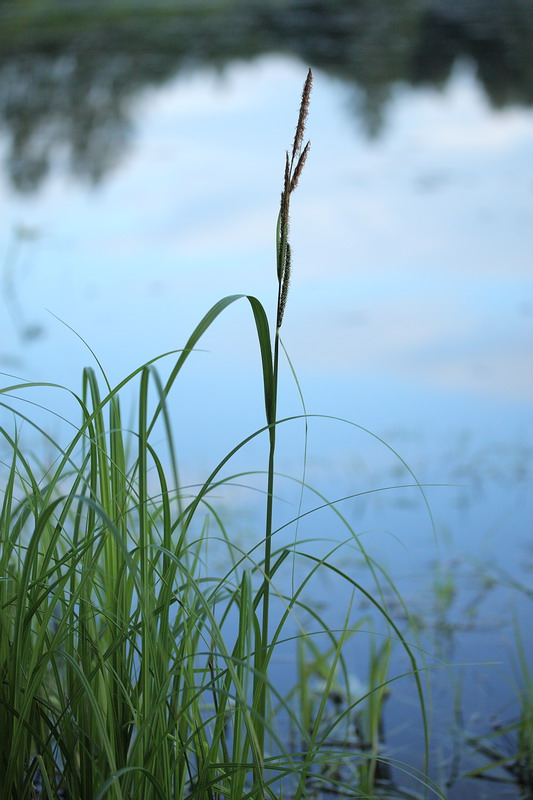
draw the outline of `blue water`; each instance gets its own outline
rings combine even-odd
[[[512,705],[513,613],[522,619],[525,647],[530,650],[529,601],[509,584],[511,579],[531,585],[532,341],[531,218],[533,111],[519,107],[491,109],[467,64],[459,65],[441,91],[396,85],[381,138],[369,142],[349,111],[346,86],[317,70],[308,129],[313,148],[292,208],[293,278],[282,335],[298,374],[308,413],[349,419],[380,438],[340,421],[310,418],[305,479],[331,499],[414,482],[404,463],[379,438],[400,454],[426,489],[433,522],[419,488],[392,489],[343,501],[341,507],[373,556],[392,574],[412,610],[429,619],[428,646],[444,648],[444,662],[501,661],[503,665],[458,668],[466,687],[465,714],[490,718],[489,701],[504,715]],[[137,100],[130,148],[103,183],[89,190],[58,168],[35,195],[17,196],[0,174],[0,236],[4,253],[0,369],[24,379],[57,382],[78,392],[82,366],[93,361],[85,345],[57,317],[73,328],[92,347],[114,383],[154,355],[182,347],[204,312],[222,296],[236,292],[257,295],[272,312],[275,301],[274,231],[285,147],[289,147],[306,66],[293,58],[271,55],[227,67],[221,77],[203,68],[145,92]],[[220,319],[192,355],[174,397],[176,439],[184,482],[201,481],[233,445],[264,424],[258,351],[249,307],[241,300]],[[279,429],[278,471],[303,476],[304,425],[296,420]],[[230,518],[240,515],[243,536],[257,506],[244,489],[233,489],[221,501]],[[446,611],[450,629],[445,637],[434,590],[440,566],[455,578],[454,601]],[[288,366],[281,368],[280,417],[302,414],[299,394]],[[302,522],[298,535],[332,539],[346,535],[321,511]],[[280,479],[277,519],[280,526],[298,513],[299,486]],[[265,469],[266,441],[263,436],[238,455],[230,471]],[[64,392],[50,390],[31,397],[75,421],[75,405]],[[449,729],[453,691],[444,671],[438,726],[441,736]],[[396,730],[408,692],[390,701],[390,729]],[[49,422],[55,432],[64,430],[59,420]],[[316,502],[306,494],[303,510]]]

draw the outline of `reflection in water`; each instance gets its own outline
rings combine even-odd
[[[0,275],[0,283],[2,298],[18,337],[21,341],[28,342],[42,337],[45,331],[41,325],[29,322],[26,318],[18,287],[18,280],[20,276],[20,256],[21,248],[24,243],[33,241],[38,235],[38,231],[30,227],[19,225],[14,230],[5,256]],[[5,356],[0,353],[0,363],[5,360]]]
[[[68,166],[73,173],[96,182],[113,166],[119,153],[124,151],[129,131],[129,120],[123,109],[128,97],[127,87],[121,77],[125,65],[120,57],[115,56],[98,64],[94,63],[94,56],[83,52],[61,54],[34,53],[29,57],[6,64],[2,71],[3,97],[1,103],[4,122],[9,131],[11,143],[6,165],[13,187],[22,192],[32,191],[40,185],[49,171],[53,155],[60,153],[66,144],[69,149]]]
[[[251,8],[239,2],[226,3],[223,10],[205,10],[200,3],[178,12],[165,4],[112,10],[98,5],[61,8],[61,4],[31,6],[5,1],[0,3],[0,123],[9,141],[6,164],[13,187],[22,192],[32,192],[43,182],[50,169],[68,150],[67,169],[91,182],[98,182],[125,152],[130,132],[131,100],[145,88],[163,83],[182,70],[205,64],[220,68],[234,60],[275,52],[289,53],[354,86],[354,104],[370,137],[378,135],[384,123],[386,109],[393,85],[400,81],[413,85],[444,86],[458,59],[470,59],[476,66],[477,76],[495,108],[512,103],[533,104],[533,62],[530,45],[533,29],[533,6],[525,0],[496,0],[487,6],[484,0],[475,0],[465,6],[443,0],[380,0],[289,0]]]

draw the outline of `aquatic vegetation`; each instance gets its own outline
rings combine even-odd
[[[481,765],[469,770],[462,777],[469,778],[483,779],[498,783],[515,785],[519,789],[521,798],[531,798],[533,794],[533,678],[524,647],[523,640],[519,625],[515,621],[516,659],[515,695],[518,713],[510,719],[504,716],[494,723],[491,730],[481,734],[466,734],[466,743],[474,753],[477,761],[481,761]]]

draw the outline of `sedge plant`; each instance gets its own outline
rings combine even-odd
[[[354,783],[320,769],[331,760],[331,733],[351,719],[361,698],[351,698],[339,720],[327,720],[327,700],[339,674],[347,675],[343,648],[362,626],[348,615],[336,631],[305,600],[306,589],[323,570],[354,593],[360,592],[385,624],[388,636],[406,651],[419,692],[424,727],[425,709],[416,653],[391,617],[379,593],[380,569],[367,557],[378,591],[372,593],[334,563],[335,547],[323,558],[305,549],[305,542],[282,544],[283,525],[274,529],[276,432],[304,414],[281,420],[276,416],[282,327],[291,273],[289,206],[310,149],[304,138],[312,81],[311,71],[305,82],[292,149],[286,158],[276,239],[277,305],[273,336],[264,307],[254,296],[232,295],[217,302],[197,325],[182,350],[153,359],[112,387],[101,367],[84,369],[80,393],[69,392],[81,422],[64,421],[64,437],[53,436],[32,412],[36,390],[66,391],[59,386],[18,381],[1,389],[0,462],[0,785],[4,800],[239,800],[306,796],[312,775],[320,774],[323,788],[366,798],[374,795],[380,759],[378,721],[387,684],[388,644],[374,660],[370,697],[375,706],[366,723],[371,756],[339,748],[338,759],[362,759]],[[234,446],[199,487],[184,487],[180,481],[169,398],[201,337],[231,305],[243,299],[250,306],[262,367],[265,425]],[[243,477],[224,474],[232,458],[257,437],[268,438],[268,459],[265,474],[265,528],[260,543],[235,543],[213,498],[218,489]],[[301,613],[328,643],[322,651],[313,643],[311,652],[327,683],[312,716],[304,699],[308,675],[301,673],[299,692],[277,687],[270,675],[275,651],[290,642],[309,648],[315,634],[297,619]],[[205,544],[211,537],[224,544],[228,567],[222,576],[210,565]],[[281,577],[289,555],[305,565],[305,577],[289,593]],[[124,424],[121,397],[133,386],[137,396],[137,420],[131,427]],[[316,505],[340,516],[336,506],[320,496]],[[360,541],[346,522],[347,540],[362,552]],[[415,774],[427,795],[434,792],[428,779]],[[296,734],[292,739],[279,727],[281,717]],[[162,359],[173,362],[165,379],[160,373]],[[44,446],[44,459],[36,458],[37,442]]]

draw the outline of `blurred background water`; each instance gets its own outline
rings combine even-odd
[[[514,641],[507,622],[515,609],[530,615],[512,581],[531,586],[531,527],[532,383],[533,6],[529,0],[270,0],[266,2],[86,3],[0,1],[0,369],[8,376],[55,382],[79,391],[81,368],[93,358],[71,327],[91,346],[114,383],[155,355],[180,348],[205,311],[220,297],[237,292],[257,295],[272,311],[275,303],[275,226],[285,151],[291,144],[300,92],[309,66],[315,77],[308,129],[313,148],[292,204],[293,277],[282,337],[294,363],[309,413],[339,416],[364,426],[399,451],[422,483],[450,484],[427,490],[441,547],[437,549],[421,494],[412,489],[369,495],[342,504],[359,530],[393,531],[366,537],[374,554],[397,572],[410,604],[426,607],[445,569],[455,578],[450,628],[465,631],[452,657],[471,661],[474,651],[509,664]],[[174,401],[176,434],[183,471],[191,481],[203,477],[236,442],[263,425],[259,360],[249,309],[241,302],[219,320],[192,357]],[[345,423],[310,419],[306,479],[333,498],[412,480],[400,461],[376,439]],[[301,477],[304,433],[302,422],[282,427],[279,470]],[[288,367],[283,367],[280,416],[302,413],[298,393]],[[503,709],[511,694],[497,669],[471,705],[476,710],[499,685]],[[65,394],[48,389],[39,401],[74,420],[76,411]],[[264,469],[264,442],[246,450],[234,468]],[[474,600],[483,611],[484,646],[472,636],[468,615]],[[279,490],[290,504],[279,520],[293,517],[299,493],[287,483]],[[246,505],[246,494],[235,488],[227,503],[234,509]],[[310,531],[329,534],[328,524],[317,518]],[[52,416],[46,424],[59,435],[61,424]],[[256,523],[243,512],[242,531]]]

